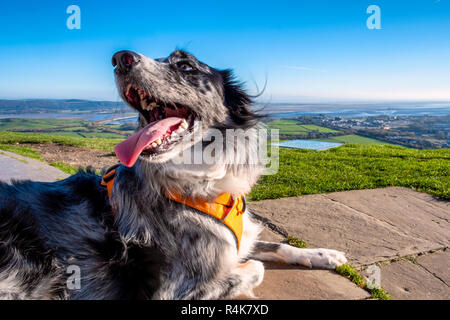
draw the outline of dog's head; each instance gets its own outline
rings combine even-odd
[[[137,53],[126,51],[117,52],[113,57],[112,62],[115,69],[115,74],[118,91],[125,102],[139,112],[139,121],[140,125],[136,133],[116,147],[116,153],[124,165],[132,166],[139,156],[150,162],[165,162],[199,141],[192,138],[198,130],[206,132],[211,128],[241,128],[246,129],[255,125],[259,117],[249,110],[251,99],[244,91],[239,83],[235,81],[230,70],[217,70],[199,61],[193,56],[185,51],[177,50],[166,58],[152,59]]]

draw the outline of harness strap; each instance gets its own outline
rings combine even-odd
[[[116,170],[120,165],[120,163],[117,163],[106,170],[106,171],[102,178],[101,185],[106,187],[107,189],[108,197],[110,198],[116,176]]]
[[[245,213],[246,207],[245,197],[243,196],[233,199],[230,193],[223,193],[213,200],[209,201],[205,199],[182,197],[179,193],[164,190],[164,193],[167,198],[171,200],[190,207],[202,212],[218,220],[229,228],[233,233],[236,239],[238,251],[239,249],[243,231],[243,214]],[[108,197],[111,197],[111,194],[116,176],[116,170],[120,165],[120,163],[109,168],[106,172],[102,179],[101,184],[107,188]]]
[[[192,199],[192,198],[183,197],[177,193],[169,192],[165,192],[165,195],[170,199],[176,202],[186,205],[202,212],[218,220],[227,226],[233,233],[236,239],[238,248],[239,250],[243,229],[243,215],[246,209],[245,197],[239,197],[235,199],[228,193],[224,193],[220,195],[212,201],[208,201],[204,199],[196,198]]]

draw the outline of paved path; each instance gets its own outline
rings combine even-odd
[[[0,149],[0,181],[9,182],[13,179],[21,180],[26,179],[38,181],[49,182],[64,178],[68,176],[67,174],[57,169],[42,162],[9,152]]]
[[[349,263],[366,276],[373,274],[369,267],[375,264],[379,265],[381,285],[394,299],[450,299],[450,213],[450,202],[438,200],[429,195],[404,188],[394,188],[354,191],[253,202],[249,204],[266,227],[262,236],[264,240],[281,242],[289,235],[305,240],[309,247],[322,247],[336,249],[346,252]],[[255,294],[263,299],[370,299],[369,293],[333,271],[321,270],[312,270],[272,263],[266,263],[265,278],[261,286],[255,290]],[[27,179],[42,181],[53,181],[66,177],[66,174],[41,162],[0,150],[0,180]]]
[[[450,202],[438,200],[429,195],[404,188],[393,187],[381,189],[353,191],[318,195],[313,195],[255,202],[249,204],[257,214],[274,232],[268,238],[283,240],[287,235],[297,237],[306,241],[309,247],[322,247],[335,249],[346,252],[350,264],[367,276],[374,275],[370,265],[377,263],[382,287],[395,299],[450,299],[450,254],[448,250],[450,242]],[[317,299],[342,298],[342,285],[337,274],[324,271],[288,270],[291,275],[287,276],[286,268],[270,266],[264,282],[258,290],[261,298],[296,298]],[[344,299],[359,299],[366,297],[357,287],[351,284],[352,289],[345,289]]]

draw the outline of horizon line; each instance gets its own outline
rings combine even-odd
[[[363,103],[367,104],[378,103],[445,103],[450,103],[450,99],[446,100],[447,99],[375,99],[347,100],[343,99],[327,100],[311,101],[320,98],[310,98],[303,101],[282,101],[282,100],[273,102],[263,101],[254,101],[253,105],[254,104],[286,105],[299,104],[354,104]],[[0,97],[0,100],[13,101],[46,101],[67,101],[72,100],[79,101],[100,102],[121,103],[126,104],[122,99],[118,100],[91,99],[83,98],[6,98]]]

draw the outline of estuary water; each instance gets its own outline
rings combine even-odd
[[[295,140],[291,140],[274,143],[271,144],[273,145],[277,145],[280,147],[292,148],[301,149],[324,150],[325,150],[343,145],[343,143],[324,142],[320,141],[301,139],[297,139]]]

